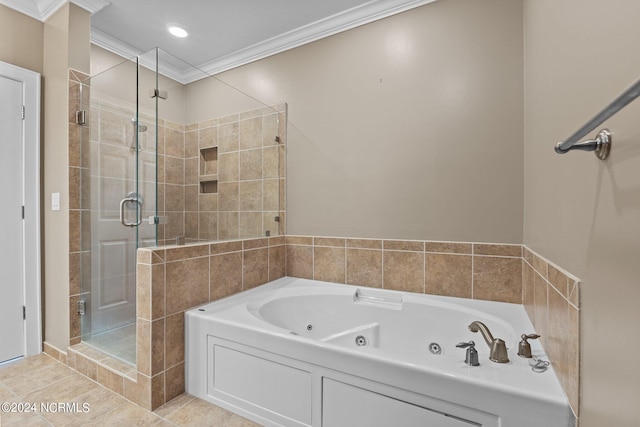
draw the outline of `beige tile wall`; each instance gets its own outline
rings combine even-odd
[[[464,243],[315,237],[311,236],[288,236],[286,237],[287,265],[287,275],[311,279],[413,292],[516,303],[522,303],[522,245],[493,245],[473,243]]]
[[[75,344],[81,341],[81,317],[77,314],[76,305],[78,300],[90,298],[90,288],[82,285],[90,283],[91,271],[90,244],[90,199],[91,195],[88,187],[90,167],[89,127],[76,124],[76,111],[81,110],[81,104],[88,105],[89,99],[90,87],[82,82],[86,82],[88,76],[78,71],[69,70],[69,166],[69,224],[70,228],[69,243],[69,318],[70,344]],[[82,100],[80,96],[80,89],[82,85]],[[81,233],[81,229],[86,229],[87,233]]]
[[[189,243],[222,239],[258,237],[269,230],[271,235],[283,234],[284,221],[277,223],[272,219],[279,214],[283,217],[285,179],[284,162],[286,135],[286,104],[275,106],[186,125],[160,120],[158,136],[159,210],[167,216],[168,224],[159,226],[159,244],[166,245],[175,243],[177,237],[184,236]],[[217,181],[217,192],[205,193],[200,186],[200,181]],[[215,149],[217,160],[212,162],[202,154],[208,149]],[[274,141],[277,135],[281,141]]]
[[[525,247],[524,246],[523,263],[523,303],[536,330],[541,336],[542,343],[569,398],[574,412],[578,416],[579,402],[580,365],[580,280]]]
[[[153,409],[181,394],[184,390],[184,312],[192,307],[249,289],[285,275],[285,241],[283,236],[254,239],[230,241],[153,249],[139,249],[138,254],[137,291],[137,379],[124,377],[124,396],[145,407]]]
[[[268,230],[271,236],[284,234],[285,149],[286,145],[286,103],[232,115],[211,119],[186,126],[185,141],[185,229],[187,241],[223,240],[264,236]],[[199,184],[204,181],[217,181],[217,193],[205,193]],[[206,157],[215,149],[215,161]],[[277,222],[273,219],[279,215],[283,221]]]
[[[158,241],[159,245],[175,243],[178,236],[185,236],[186,217],[185,206],[186,197],[185,188],[186,177],[185,144],[185,126],[178,123],[158,119],[158,126],[158,216],[166,215],[167,224],[158,226]]]

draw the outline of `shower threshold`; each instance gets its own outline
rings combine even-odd
[[[134,322],[129,324],[93,335],[87,339],[83,339],[84,343],[98,350],[131,366],[135,367],[136,363],[136,323]]]

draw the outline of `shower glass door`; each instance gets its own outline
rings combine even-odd
[[[82,341],[134,366],[136,357],[136,252],[139,247],[156,245],[156,121],[154,108],[141,108],[139,92],[143,84],[154,86],[153,72],[140,69],[136,58],[130,61],[121,62],[105,71],[90,78],[86,86],[90,89],[89,104],[82,107],[88,113],[90,128],[89,142],[82,142],[90,155],[88,176],[83,184],[90,187],[90,221],[83,221],[81,233],[84,241],[90,243],[90,260],[82,265],[91,272],[83,272],[82,288],[85,312],[81,321]]]

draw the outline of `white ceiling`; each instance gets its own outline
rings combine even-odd
[[[184,83],[227,70],[403,11],[429,3],[436,0],[153,0],[70,0],[91,12],[92,39],[93,43],[128,59],[149,51],[156,47],[161,48],[162,73]],[[42,21],[52,15],[67,0],[0,0],[3,4]],[[189,37],[181,40],[172,36],[166,30],[167,24],[178,24],[189,32]]]

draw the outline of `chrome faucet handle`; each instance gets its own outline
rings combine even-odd
[[[537,334],[521,334],[521,340],[518,347],[518,356],[525,358],[532,358],[531,347],[528,341],[530,339],[536,339],[541,337]]]
[[[467,365],[474,366],[479,366],[478,354],[475,348],[475,341],[469,341],[468,343],[462,342],[456,345],[457,348],[465,348],[467,349],[466,353],[465,362]]]

